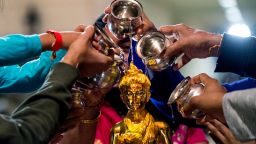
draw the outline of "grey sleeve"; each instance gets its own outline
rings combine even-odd
[[[9,116],[0,115],[0,144],[36,144],[47,143],[51,136],[55,131],[60,121],[64,120],[67,115],[70,106],[68,100],[71,96],[70,89],[77,77],[78,73],[76,69],[64,63],[60,63],[55,65],[53,69],[49,74],[43,86],[34,94],[26,100]]]
[[[246,141],[255,140],[256,138],[256,89],[255,87],[254,89],[250,89],[238,91],[236,91],[229,93],[225,94],[223,102],[223,107],[224,115],[228,125],[232,132],[235,136],[237,138],[241,141]]]

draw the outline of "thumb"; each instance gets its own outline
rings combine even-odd
[[[95,31],[93,26],[91,25],[90,25],[86,27],[84,32],[81,34],[79,38],[82,39],[87,42],[91,40],[93,38],[94,34]]]
[[[164,59],[171,59],[173,56],[178,55],[182,53],[182,50],[185,45],[184,44],[181,40],[179,40],[169,46],[167,48],[163,55]]]

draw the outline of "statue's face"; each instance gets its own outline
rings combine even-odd
[[[127,90],[126,93],[125,95],[124,93],[124,101],[128,108],[131,109],[136,110],[141,108],[145,108],[144,107],[147,101],[146,91],[142,84],[136,83],[132,84],[131,83]]]

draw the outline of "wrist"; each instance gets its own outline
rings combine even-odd
[[[84,112],[81,118],[83,120],[93,120],[98,119],[98,118],[100,114],[100,109],[97,105],[97,107],[84,107]]]
[[[78,67],[79,61],[79,55],[76,53],[72,54],[73,52],[72,51],[68,51],[66,55],[65,55],[61,61],[62,62],[70,65],[76,68]]]
[[[63,39],[63,47],[61,48],[66,49],[70,48],[69,47],[73,42],[74,41],[76,40],[81,33],[81,32],[66,31],[65,32],[61,32],[61,35]]]
[[[219,54],[219,49],[221,45],[222,37],[222,35],[220,34],[211,34],[210,38],[210,42],[208,50],[209,56],[216,57],[218,57],[220,53]]]

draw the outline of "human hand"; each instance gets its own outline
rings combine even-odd
[[[81,24],[77,26],[74,30],[76,32],[84,32],[87,26],[83,24]]]
[[[84,32],[84,31],[86,27],[85,25],[81,24],[77,26],[74,30],[75,31],[67,31],[61,32],[61,34],[63,41],[63,47],[64,49],[68,49],[73,42],[77,39],[82,32]]]
[[[142,38],[140,37],[142,36],[149,31],[155,31],[157,30],[153,22],[149,19],[145,13],[144,11],[142,14],[142,22],[140,26],[136,29],[136,38],[138,39]]]
[[[200,123],[206,126],[207,126],[210,135],[213,136],[213,139],[219,141],[224,144],[238,144],[242,143],[238,141],[232,133],[228,127],[219,121],[215,119],[213,119],[211,120],[202,122]]]
[[[226,92],[225,88],[219,84],[217,80],[212,78],[205,74],[199,74],[199,75],[192,78],[191,81],[190,81],[192,85],[197,83],[201,83],[205,86],[203,91],[201,95],[197,96],[191,98],[188,104],[183,107],[183,112],[185,117],[186,117],[190,116],[192,112],[196,109],[198,109],[200,110],[207,115],[211,117],[219,120],[224,123],[225,123],[225,120],[222,108],[222,102],[224,95]]]
[[[180,68],[190,61],[191,59],[196,58],[204,58],[212,56],[218,56],[218,51],[219,47],[222,37],[221,35],[211,33],[197,29],[192,28],[187,26],[183,24],[178,24],[176,25],[172,25],[164,26],[160,27],[159,31],[160,31],[166,35],[171,35],[176,34],[178,38],[176,42],[171,45],[167,47],[167,49],[164,54],[163,53],[165,59],[170,59],[175,56],[180,55],[183,53],[185,54],[178,60],[176,65],[174,65],[174,69],[178,69]]]
[[[59,131],[53,138],[50,142],[49,144],[59,144],[80,143],[88,143],[88,141],[94,141],[94,136],[97,122],[94,123],[96,124],[90,124],[88,125],[82,124],[86,126],[81,126],[81,119],[82,120],[94,120],[99,118],[100,114],[100,107],[99,105],[103,102],[105,95],[112,88],[107,88],[105,89],[94,89],[86,90],[82,91],[78,89],[72,89],[72,103],[74,103],[72,106],[71,110],[68,115],[68,116],[65,120],[61,125]],[[84,103],[82,104],[80,106],[80,103]],[[89,136],[92,135],[92,137]]]
[[[79,68],[80,74],[81,77],[92,76],[107,69],[112,63],[113,61],[113,54],[111,58],[111,56],[107,56],[101,53],[94,48],[93,49],[92,42],[92,38],[94,34],[94,27],[92,26],[88,26],[83,33],[79,36],[77,40],[74,41],[71,45],[67,53],[63,58],[62,62],[70,65]]]

